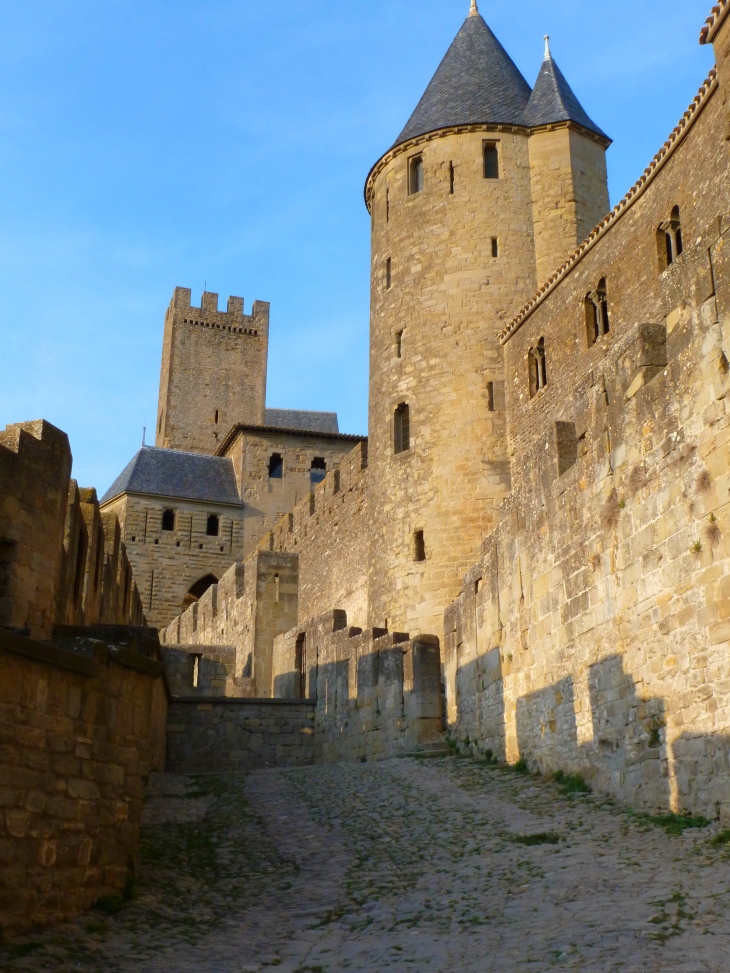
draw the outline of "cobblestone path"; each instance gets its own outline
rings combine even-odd
[[[589,795],[568,795],[556,784],[465,759],[407,760],[201,777],[159,776],[150,781],[139,884],[134,898],[116,916],[94,911],[76,922],[0,948],[2,971],[78,970],[87,973],[323,973],[388,970],[394,973],[474,973],[575,970],[584,973],[727,973],[730,968],[730,846],[715,826],[669,835],[663,827]]]

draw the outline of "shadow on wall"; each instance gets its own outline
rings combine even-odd
[[[593,738],[580,744],[575,683],[570,676],[517,700],[516,712],[517,743],[520,757],[544,775],[560,770],[583,774],[599,790],[640,809],[685,811],[713,818],[730,818],[730,740],[724,736],[685,734],[676,740],[669,751],[666,742],[666,708],[663,698],[642,699],[637,693],[633,677],[624,670],[622,656],[612,655],[588,668],[588,689],[591,717],[585,733]],[[458,731],[473,733],[480,750],[490,750],[502,761],[506,756],[505,738],[506,730],[502,663],[497,649],[457,671]]]

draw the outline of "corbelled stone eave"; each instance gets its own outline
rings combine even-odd
[[[400,154],[407,153],[422,144],[447,136],[477,132],[500,132],[523,135],[527,137],[544,132],[562,129],[572,129],[607,149],[613,141],[572,121],[561,121],[532,128],[525,126],[501,123],[479,123],[459,125],[436,130],[415,137],[388,150],[372,167],[367,177],[364,190],[365,205],[371,213],[372,194],[374,182],[385,167]]]
[[[704,45],[712,43],[715,39],[730,12],[730,0],[720,0],[720,2],[713,7],[712,12],[706,23],[703,27],[700,33],[700,44]]]

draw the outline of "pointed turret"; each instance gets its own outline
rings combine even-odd
[[[545,37],[546,45],[545,55],[537,81],[525,111],[525,124],[531,128],[563,122],[573,122],[604,139],[610,144],[611,140],[591,119],[583,108],[551,54],[548,37]]]
[[[458,125],[471,124],[524,124],[523,116],[531,94],[530,86],[479,13],[476,2],[473,1],[470,13],[444,58],[410,119],[394,144],[398,145],[416,136]]]

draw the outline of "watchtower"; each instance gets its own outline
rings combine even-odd
[[[191,306],[191,290],[186,288],[176,288],[165,318],[156,439],[157,446],[213,455],[227,433],[237,423],[264,425],[269,323],[269,303],[255,301],[251,315],[245,315],[243,298],[230,296],[226,312],[218,311],[218,294],[204,292],[200,308]]]
[[[402,133],[368,175],[364,194],[372,219],[371,324],[369,458],[374,513],[369,575],[370,624],[412,633],[442,631],[444,609],[459,593],[462,577],[478,557],[482,537],[497,524],[499,505],[510,489],[502,351],[497,335],[538,286],[539,278],[565,258],[578,241],[609,209],[604,152],[610,141],[590,120],[547,51],[537,86],[532,90],[478,11],[473,0],[470,13]]]

